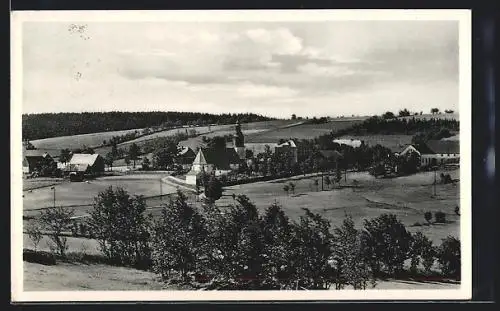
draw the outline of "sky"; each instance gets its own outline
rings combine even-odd
[[[250,112],[280,118],[288,118],[292,114],[305,117],[365,115],[377,114],[387,111],[396,112],[403,108],[426,113],[433,107],[458,111],[459,58],[458,21],[323,21],[279,22],[227,22],[98,22],[79,24],[60,22],[24,22],[23,30],[23,113],[102,111],[196,111],[212,113],[229,113]]]

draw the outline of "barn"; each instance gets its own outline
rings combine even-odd
[[[103,174],[105,167],[105,163],[103,157],[98,154],[73,154],[65,169],[65,174],[69,175],[70,177],[73,176],[83,177],[85,175],[97,176]]]

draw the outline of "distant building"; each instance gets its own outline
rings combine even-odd
[[[87,175],[91,175],[95,176],[103,173],[105,168],[105,163],[103,157],[98,154],[73,154],[70,159],[64,170],[65,174],[72,176],[78,175],[79,176]]]
[[[204,148],[200,148],[191,166],[191,168],[186,177],[186,182],[189,184],[196,184],[196,180],[199,179],[200,174],[204,172],[208,174],[214,173],[217,176],[223,175],[239,168],[242,162],[234,148],[216,149]]]
[[[333,142],[342,145],[346,145],[356,148],[360,147],[364,142],[360,140],[352,139],[334,139]]]
[[[421,166],[438,165],[453,162],[459,162],[460,156],[460,152],[459,141],[451,140],[428,140],[425,144],[417,145],[409,145],[396,155],[400,156],[404,156],[411,152],[415,152],[419,155],[421,162]]]
[[[287,155],[287,158],[291,160],[291,164],[294,164],[298,162],[298,154],[297,147],[294,141],[290,140],[285,142],[274,147],[276,155],[277,154],[283,154]]]
[[[54,162],[53,158],[47,153],[39,150],[23,150],[23,173],[30,173],[41,170],[43,165],[49,165]]]
[[[175,160],[176,164],[181,165],[183,169],[189,169],[191,166],[196,156],[196,154],[191,148],[187,147],[182,147],[179,151]]]

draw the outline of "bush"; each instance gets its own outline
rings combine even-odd
[[[444,213],[445,212],[439,211],[435,213],[435,222],[438,223],[446,223],[446,214]]]
[[[178,190],[176,200],[170,199],[168,205],[163,206],[160,220],[156,223],[154,228],[152,257],[153,261],[153,270],[165,280],[169,277],[172,270],[179,271],[184,281],[188,281],[188,272],[198,272],[200,263],[199,257],[203,255],[202,249],[205,243],[206,234],[206,230],[203,219],[200,214],[187,203],[185,194]]]
[[[334,229],[334,239],[333,258],[335,262],[336,273],[334,280],[336,284],[336,289],[342,289],[346,285],[352,285],[354,289],[366,289],[368,281],[372,278],[371,270],[370,272],[368,266],[362,255],[362,248],[360,232],[354,228],[354,223],[351,217],[349,215],[343,222],[342,226]]]
[[[40,215],[40,222],[46,229],[50,231],[48,236],[55,243],[55,248],[61,257],[64,257],[67,249],[67,238],[61,234],[69,230],[72,223],[73,222],[71,218],[74,214],[74,210],[61,206],[53,208],[49,208],[42,211]]]
[[[288,288],[292,288],[293,285],[290,278],[293,272],[291,264],[292,260],[291,255],[292,251],[288,242],[292,236],[292,226],[287,217],[279,205],[274,204],[267,208],[260,220],[262,230],[264,246],[263,249],[263,258],[262,275],[261,279],[264,286],[278,289],[282,287]]]
[[[424,215],[425,220],[429,223],[431,222],[432,218],[432,213],[428,211],[429,212],[425,212]]]
[[[31,250],[27,249],[23,249],[23,261],[40,264],[47,265],[55,265],[56,263],[56,259],[54,255],[54,254],[48,252]]]
[[[410,233],[406,229],[404,225],[392,214],[384,214],[371,220],[365,220],[364,229],[362,232],[362,240],[365,260],[370,266],[374,274],[378,274],[384,268],[387,273],[394,276],[403,270],[404,261],[409,258],[410,246],[412,238]]]
[[[441,271],[444,276],[453,277],[460,279],[461,271],[461,247],[460,240],[452,236],[448,236],[447,238],[442,240],[442,243],[438,249],[437,256]]]
[[[410,250],[411,258],[411,264],[410,271],[414,274],[418,272],[418,266],[421,262],[424,267],[424,271],[427,273],[430,273],[430,269],[434,263],[436,253],[431,240],[430,240],[420,232],[418,232],[412,235],[411,252]]]
[[[118,264],[131,265],[142,268],[147,268],[151,262],[149,245],[150,239],[150,221],[146,218],[144,214],[146,207],[143,197],[139,196],[130,197],[124,189],[118,187],[115,192],[111,187],[98,194],[94,201],[93,208],[90,212],[91,217],[88,221],[89,228],[93,235],[98,241],[102,254]]]
[[[305,215],[300,217],[300,222],[293,225],[292,238],[290,244],[292,251],[292,262],[291,263],[293,272],[292,277],[296,285],[296,289],[300,288],[311,289],[328,289],[331,284],[335,282],[333,268],[329,263],[332,253],[332,235],[330,232],[330,225],[329,221],[323,218],[319,214],[315,214],[304,207]]]
[[[26,227],[26,232],[33,245],[35,253],[37,249],[39,243],[43,237],[41,230],[41,226],[38,221],[34,220],[33,220],[28,223],[27,229]]]
[[[204,274],[213,280],[222,282],[227,289],[254,289],[261,288],[263,256],[263,237],[260,225],[258,212],[254,204],[249,201],[248,197],[239,194],[236,199],[236,204],[230,205],[229,210],[224,213],[216,206],[210,203],[205,205],[204,210],[206,216],[207,222],[208,233],[206,241],[206,261]]]

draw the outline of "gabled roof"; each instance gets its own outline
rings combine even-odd
[[[187,156],[194,156],[196,155],[194,151],[191,148],[187,147],[183,147],[179,150],[178,155],[178,156],[182,156],[180,157]]]
[[[23,157],[29,157],[33,158],[38,157],[42,158],[49,157],[49,158],[51,157],[47,152],[40,150],[29,150],[23,149]]]
[[[429,140],[426,144],[432,153],[437,154],[459,154],[460,150],[459,141],[449,140]]]
[[[71,164],[67,164],[64,169],[65,171],[76,172],[86,172],[89,166],[89,164],[73,164],[69,163]]]
[[[73,154],[69,162],[70,165],[76,165],[74,164],[82,165],[86,165],[93,166],[95,162],[98,158],[100,154],[80,154],[76,153],[74,154]]]
[[[219,169],[230,169],[230,164],[236,164],[240,163],[239,156],[233,148],[217,149],[205,148],[199,149],[199,151],[193,163],[194,164],[206,165],[209,164],[215,165]]]
[[[276,146],[278,148],[279,148],[283,147],[288,146],[292,148],[296,148],[296,145],[294,141],[292,140],[288,140],[290,141],[287,141],[283,143]]]

